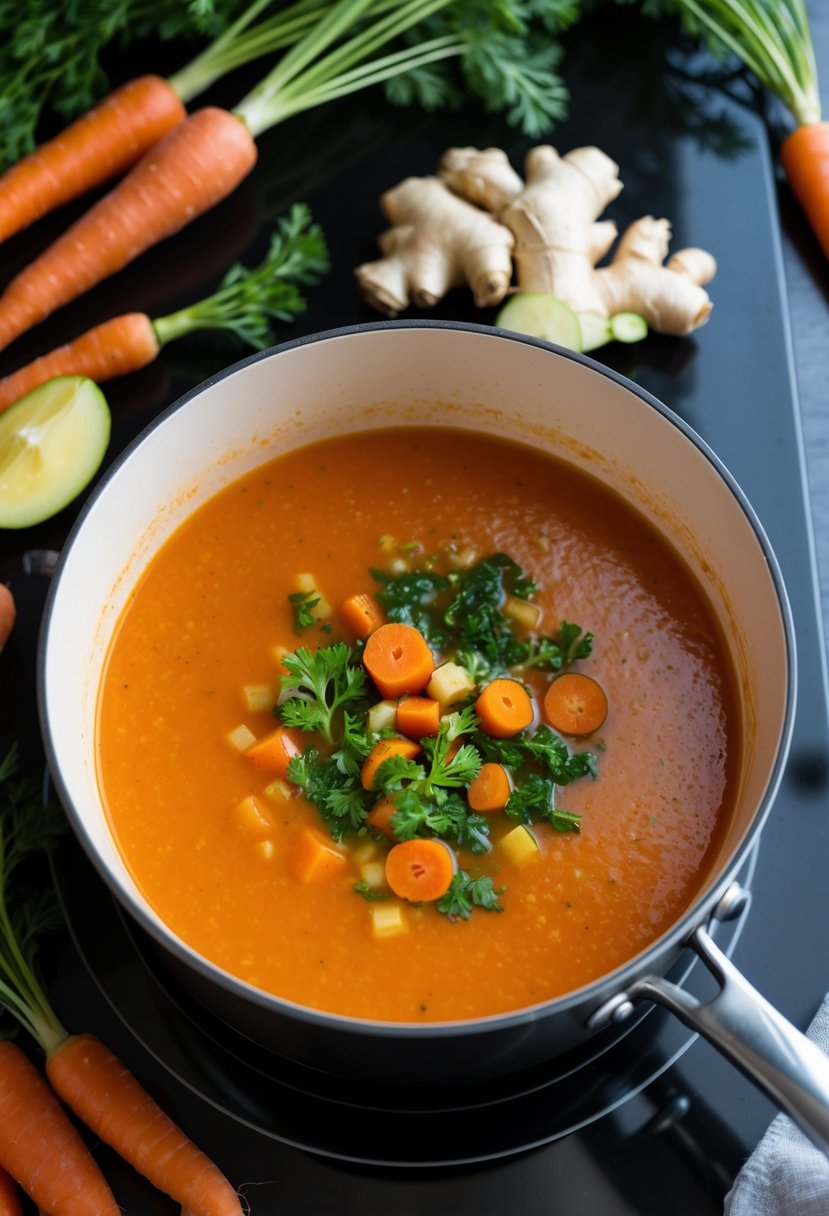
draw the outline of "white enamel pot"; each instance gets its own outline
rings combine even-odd
[[[181,980],[221,1017],[276,1052],[323,1070],[404,1083],[457,1082],[502,1074],[556,1056],[657,1001],[713,1041],[792,1115],[825,1150],[829,1145],[829,1061],[751,989],[711,939],[706,927],[742,903],[733,881],[763,825],[781,776],[792,727],[795,665],[789,609],[777,565],[758,520],[731,477],[704,443],[657,401],[632,384],[581,356],[511,334],[469,325],[405,321],[365,326],[302,338],[243,361],[200,386],[169,409],[123,454],[86,504],[59,562],[44,616],[38,675],[41,722],[52,776],[77,836],[114,895],[156,943]],[[462,1022],[421,1025],[374,1022],[326,1014],[275,998],[218,969],[177,938],[143,900],[113,844],[96,784],[96,699],[109,640],[128,596],[149,559],[188,513],[231,480],[279,453],[332,434],[408,424],[474,429],[530,444],[582,466],[636,506],[682,555],[703,585],[728,643],[737,679],[743,734],[736,813],[700,896],[668,933],[616,971],[564,997],[512,1013]],[[720,982],[719,995],[702,1006],[664,978],[686,948],[696,951]]]

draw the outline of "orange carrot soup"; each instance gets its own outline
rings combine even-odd
[[[99,782],[116,844],[142,894],[181,940],[221,968],[279,997],[338,1014],[393,1021],[458,1020],[522,1008],[586,985],[636,955],[674,924],[700,891],[729,816],[740,738],[726,650],[703,593],[681,560],[640,516],[586,474],[526,447],[459,431],[411,428],[347,436],[302,448],[251,472],[198,509],[160,550],[131,596],[111,647],[99,703]]]

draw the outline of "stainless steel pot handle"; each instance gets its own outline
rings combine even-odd
[[[700,926],[687,941],[719,983],[721,989],[708,1003],[702,1003],[673,983],[657,976],[643,976],[592,1016],[591,1025],[597,1026],[596,1014],[604,1012],[606,1021],[621,1021],[637,1001],[650,1000],[670,1010],[692,1029],[701,1034],[757,1084],[801,1129],[819,1149],[829,1156],[829,1057],[776,1010],[744,977],[714,942],[707,930]],[[734,898],[734,887],[728,892]]]

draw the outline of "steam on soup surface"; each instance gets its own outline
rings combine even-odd
[[[696,895],[728,817],[739,734],[724,649],[703,596],[690,573],[643,520],[583,473],[525,447],[467,433],[412,428],[342,437],[284,455],[231,485],[194,513],[163,547],[131,596],[111,648],[99,705],[99,780],[116,843],[143,895],[178,936],[206,958],[258,987],[301,1004],[356,1017],[409,1021],[463,1019],[506,1011],[548,999],[590,982],[637,954],[675,922]],[[593,635],[592,647],[572,648],[561,669],[588,674],[600,684],[610,706],[604,723],[586,738],[556,733],[545,717],[542,698],[557,673],[525,662],[512,671],[477,669],[474,657],[453,655],[472,675],[444,714],[470,707],[493,674],[514,678],[530,692],[534,718],[517,736],[492,743],[494,763],[505,746],[537,737],[556,745],[574,780],[554,786],[543,760],[505,754],[513,788],[548,778],[538,808],[481,812],[482,831],[452,843],[459,870],[469,878],[464,909],[398,899],[385,882],[384,861],[394,841],[373,830],[345,831],[382,793],[364,789],[359,766],[368,745],[365,702],[349,702],[360,732],[341,818],[323,816],[296,783],[255,760],[247,745],[277,730],[282,653],[357,642],[340,606],[348,597],[382,590],[371,569],[393,579],[410,569],[448,577],[450,588],[493,554],[508,555],[520,570],[501,568],[504,596],[494,609],[526,656],[539,656],[538,635],[562,639],[561,621],[576,623]],[[290,736],[323,767],[341,742],[343,718],[336,712],[334,742],[293,728]],[[428,779],[402,775],[392,790],[427,788],[434,742],[411,760]],[[368,720],[376,729],[395,734],[395,701],[366,680],[369,702],[390,702],[392,718]],[[450,809],[469,796],[464,784],[445,788]],[[448,656],[432,643],[436,664]]]

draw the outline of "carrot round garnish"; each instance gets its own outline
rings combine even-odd
[[[363,662],[371,678],[384,698],[396,698],[408,693],[420,693],[433,675],[435,665],[432,653],[422,634],[412,626],[396,623],[389,623],[381,626],[370,635],[364,649]]]
[[[486,813],[500,811],[505,807],[512,791],[512,785],[507,771],[501,764],[489,762],[482,765],[477,775],[469,785],[467,791],[467,801],[473,811]]]
[[[431,698],[411,695],[402,699],[398,705],[396,716],[396,726],[401,733],[415,740],[435,735],[439,729],[441,708],[439,702]]]
[[[121,268],[151,246],[172,234],[226,197],[251,170],[257,158],[256,145],[242,121],[230,112],[214,107],[205,107],[181,122],[144,155],[126,177],[11,281],[0,299],[0,347]]]
[[[498,677],[485,686],[475,703],[475,711],[480,721],[483,731],[496,738],[510,737],[531,724],[534,714],[532,701],[524,686],[514,679]]]
[[[606,720],[608,709],[607,697],[601,685],[591,677],[582,673],[568,672],[556,677],[549,686],[544,697],[544,713],[551,726],[562,733],[573,736],[584,736],[592,733],[601,727]]]
[[[361,783],[365,789],[372,790],[376,788],[376,775],[380,765],[393,756],[401,756],[407,759],[414,759],[421,750],[420,745],[413,740],[398,738],[382,738],[375,744],[363,763],[361,771]]]
[[[385,618],[378,604],[370,595],[364,593],[350,596],[340,605],[340,611],[349,627],[358,638],[366,638],[384,623]]]
[[[781,162],[792,190],[806,215],[825,255],[829,258],[829,121],[818,121],[798,126],[782,143],[780,151]]]
[[[288,767],[292,758],[301,754],[302,750],[297,733],[286,726],[281,726],[258,739],[245,750],[244,754],[256,768],[267,774],[284,778],[288,778]]]
[[[119,1216],[120,1210],[108,1185],[77,1130],[38,1071],[19,1047],[8,1041],[0,1042],[0,1164],[20,1185],[43,1211],[60,1216]]]
[[[398,808],[393,799],[389,797],[380,797],[366,816],[365,822],[367,826],[381,833],[393,842],[397,838],[390,821]]]
[[[54,209],[113,178],[133,165],[170,130],[185,118],[186,111],[179,97],[166,81],[159,77],[148,75],[131,80],[110,94],[97,105],[51,140],[7,170],[0,178],[0,241],[6,240]]]
[[[161,1109],[114,1054],[92,1035],[82,1034],[69,1038],[47,1057],[46,1071],[54,1091],[92,1130],[157,1187],[181,1204],[204,1216],[240,1216],[242,1209],[237,1193],[218,1168],[196,1147]],[[59,1209],[43,1204],[47,1211],[75,1212],[74,1208]],[[90,1207],[88,1211],[103,1213],[111,1209]]]
[[[76,375],[88,377],[97,383],[137,370],[157,358],[160,346],[150,318],[140,312],[115,317],[85,332],[75,339],[38,358],[0,380],[0,411],[5,410],[26,393],[50,379],[63,375]]]
[[[439,840],[415,838],[395,845],[387,855],[385,869],[387,884],[397,896],[411,902],[434,901],[440,899],[448,891],[457,869],[455,854],[448,845]]]

